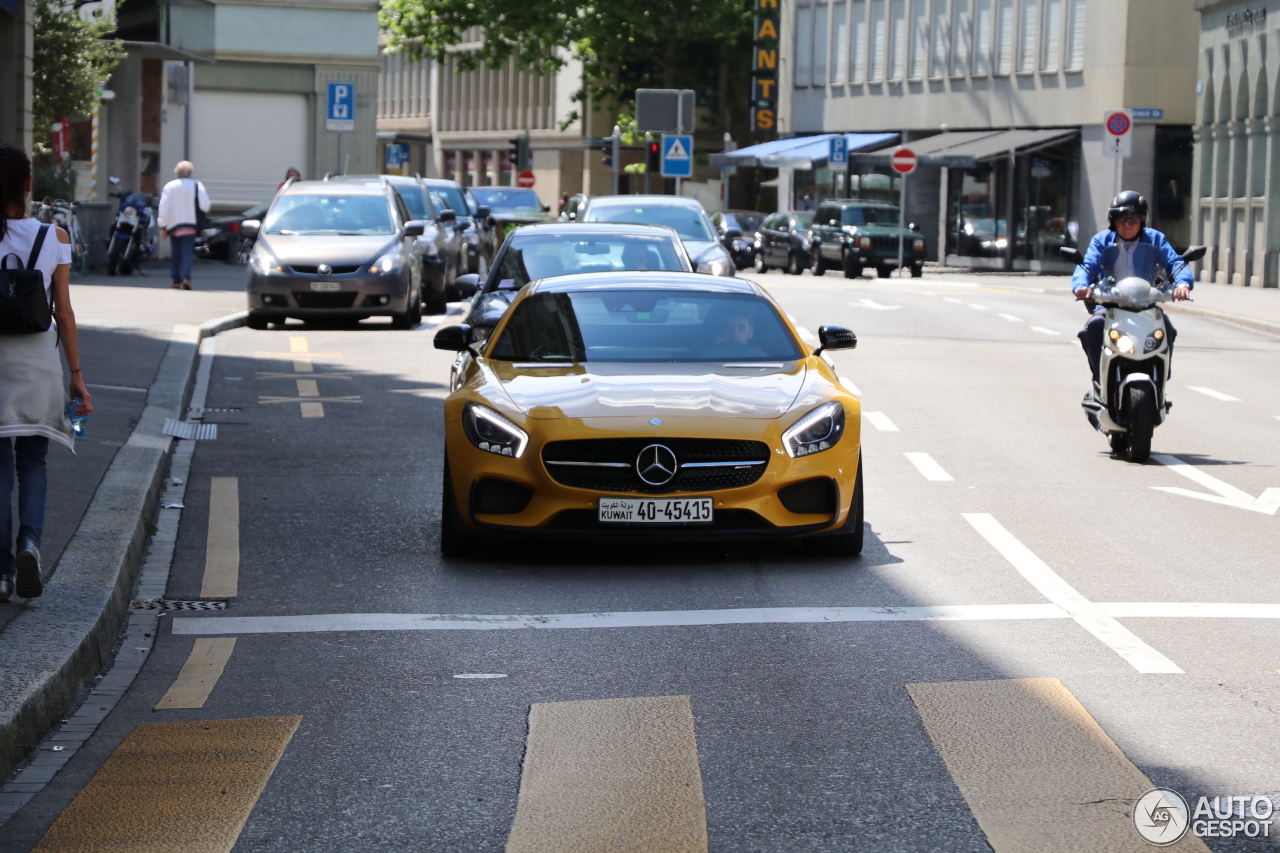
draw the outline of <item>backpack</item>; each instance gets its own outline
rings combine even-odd
[[[38,230],[26,267],[22,267],[20,257],[11,251],[0,260],[0,334],[34,334],[48,331],[52,324],[52,308],[50,300],[46,297],[43,273],[35,265],[50,226],[44,223]],[[8,268],[9,257],[17,259],[19,266],[13,269]]]

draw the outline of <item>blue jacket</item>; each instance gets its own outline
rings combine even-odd
[[[1110,270],[1103,270],[1101,262],[1104,250],[1118,240],[1117,232],[1108,230],[1100,232],[1093,237],[1084,258],[1083,264],[1077,267],[1072,276],[1072,291],[1090,286],[1110,274]],[[1151,228],[1143,228],[1137,239],[1138,242],[1152,244],[1163,257],[1165,272],[1174,278],[1175,284],[1194,288],[1194,278],[1189,265],[1184,264],[1175,276],[1172,270],[1182,262],[1181,256],[1173,249],[1163,233]]]

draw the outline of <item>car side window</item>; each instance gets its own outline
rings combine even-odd
[[[774,227],[778,231],[784,232],[789,231],[789,218],[785,216],[780,216]]]

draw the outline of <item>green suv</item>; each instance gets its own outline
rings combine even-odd
[[[900,228],[900,209],[886,202],[832,199],[822,202],[817,209],[809,232],[812,273],[821,276],[829,269],[841,269],[847,278],[859,278],[865,268],[874,268],[881,278],[887,278],[898,266],[899,234],[902,238],[903,259],[902,266],[910,269],[912,277],[921,277],[925,252],[924,236],[911,228]]]

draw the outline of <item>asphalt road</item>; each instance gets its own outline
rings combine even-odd
[[[192,723],[214,741],[191,771],[236,779],[195,798],[199,817],[229,842],[185,849],[494,851],[501,850],[928,851],[1146,849],[1130,822],[1132,801],[1150,782],[1195,797],[1280,792],[1278,519],[1263,500],[1250,509],[1231,487],[1257,498],[1280,484],[1280,340],[1199,317],[1179,316],[1171,415],[1152,443],[1165,461],[1136,466],[1113,458],[1078,406],[1088,372],[1075,335],[1085,313],[1067,297],[956,277],[850,281],[756,275],[806,330],[830,322],[855,329],[860,347],[831,357],[862,398],[868,534],[861,559],[805,557],[789,546],[513,547],[479,560],[442,560],[437,549],[441,463],[441,411],[451,356],[430,347],[438,317],[407,333],[365,323],[358,329],[237,330],[218,336],[206,404],[220,423],[218,439],[196,447],[167,598],[200,599],[209,565],[226,559],[228,480],[236,478],[238,589],[225,613],[172,613],[138,678],[85,746],[0,832],[0,850],[60,849],[119,830],[170,789],[150,777],[113,790],[129,802],[109,818],[93,808],[95,791],[143,752],[185,768],[183,749],[148,753],[154,723]],[[257,756],[243,757],[215,721],[293,717]],[[203,708],[157,708],[187,665],[207,689]],[[1170,486],[1214,497],[1211,481],[1190,479],[1179,461],[1225,485],[1232,504],[1162,490]],[[378,621],[372,614],[462,614],[449,630],[425,620]],[[1269,841],[1206,839],[1211,850],[1271,849]],[[219,619],[308,616],[297,623],[243,622],[224,633]],[[187,814],[145,828],[153,839],[182,831]],[[234,636],[234,646],[202,646],[215,664],[195,660],[192,643]],[[477,619],[583,613],[582,620]],[[1252,611],[1192,604],[1270,604]],[[220,799],[246,789],[247,807]]]

